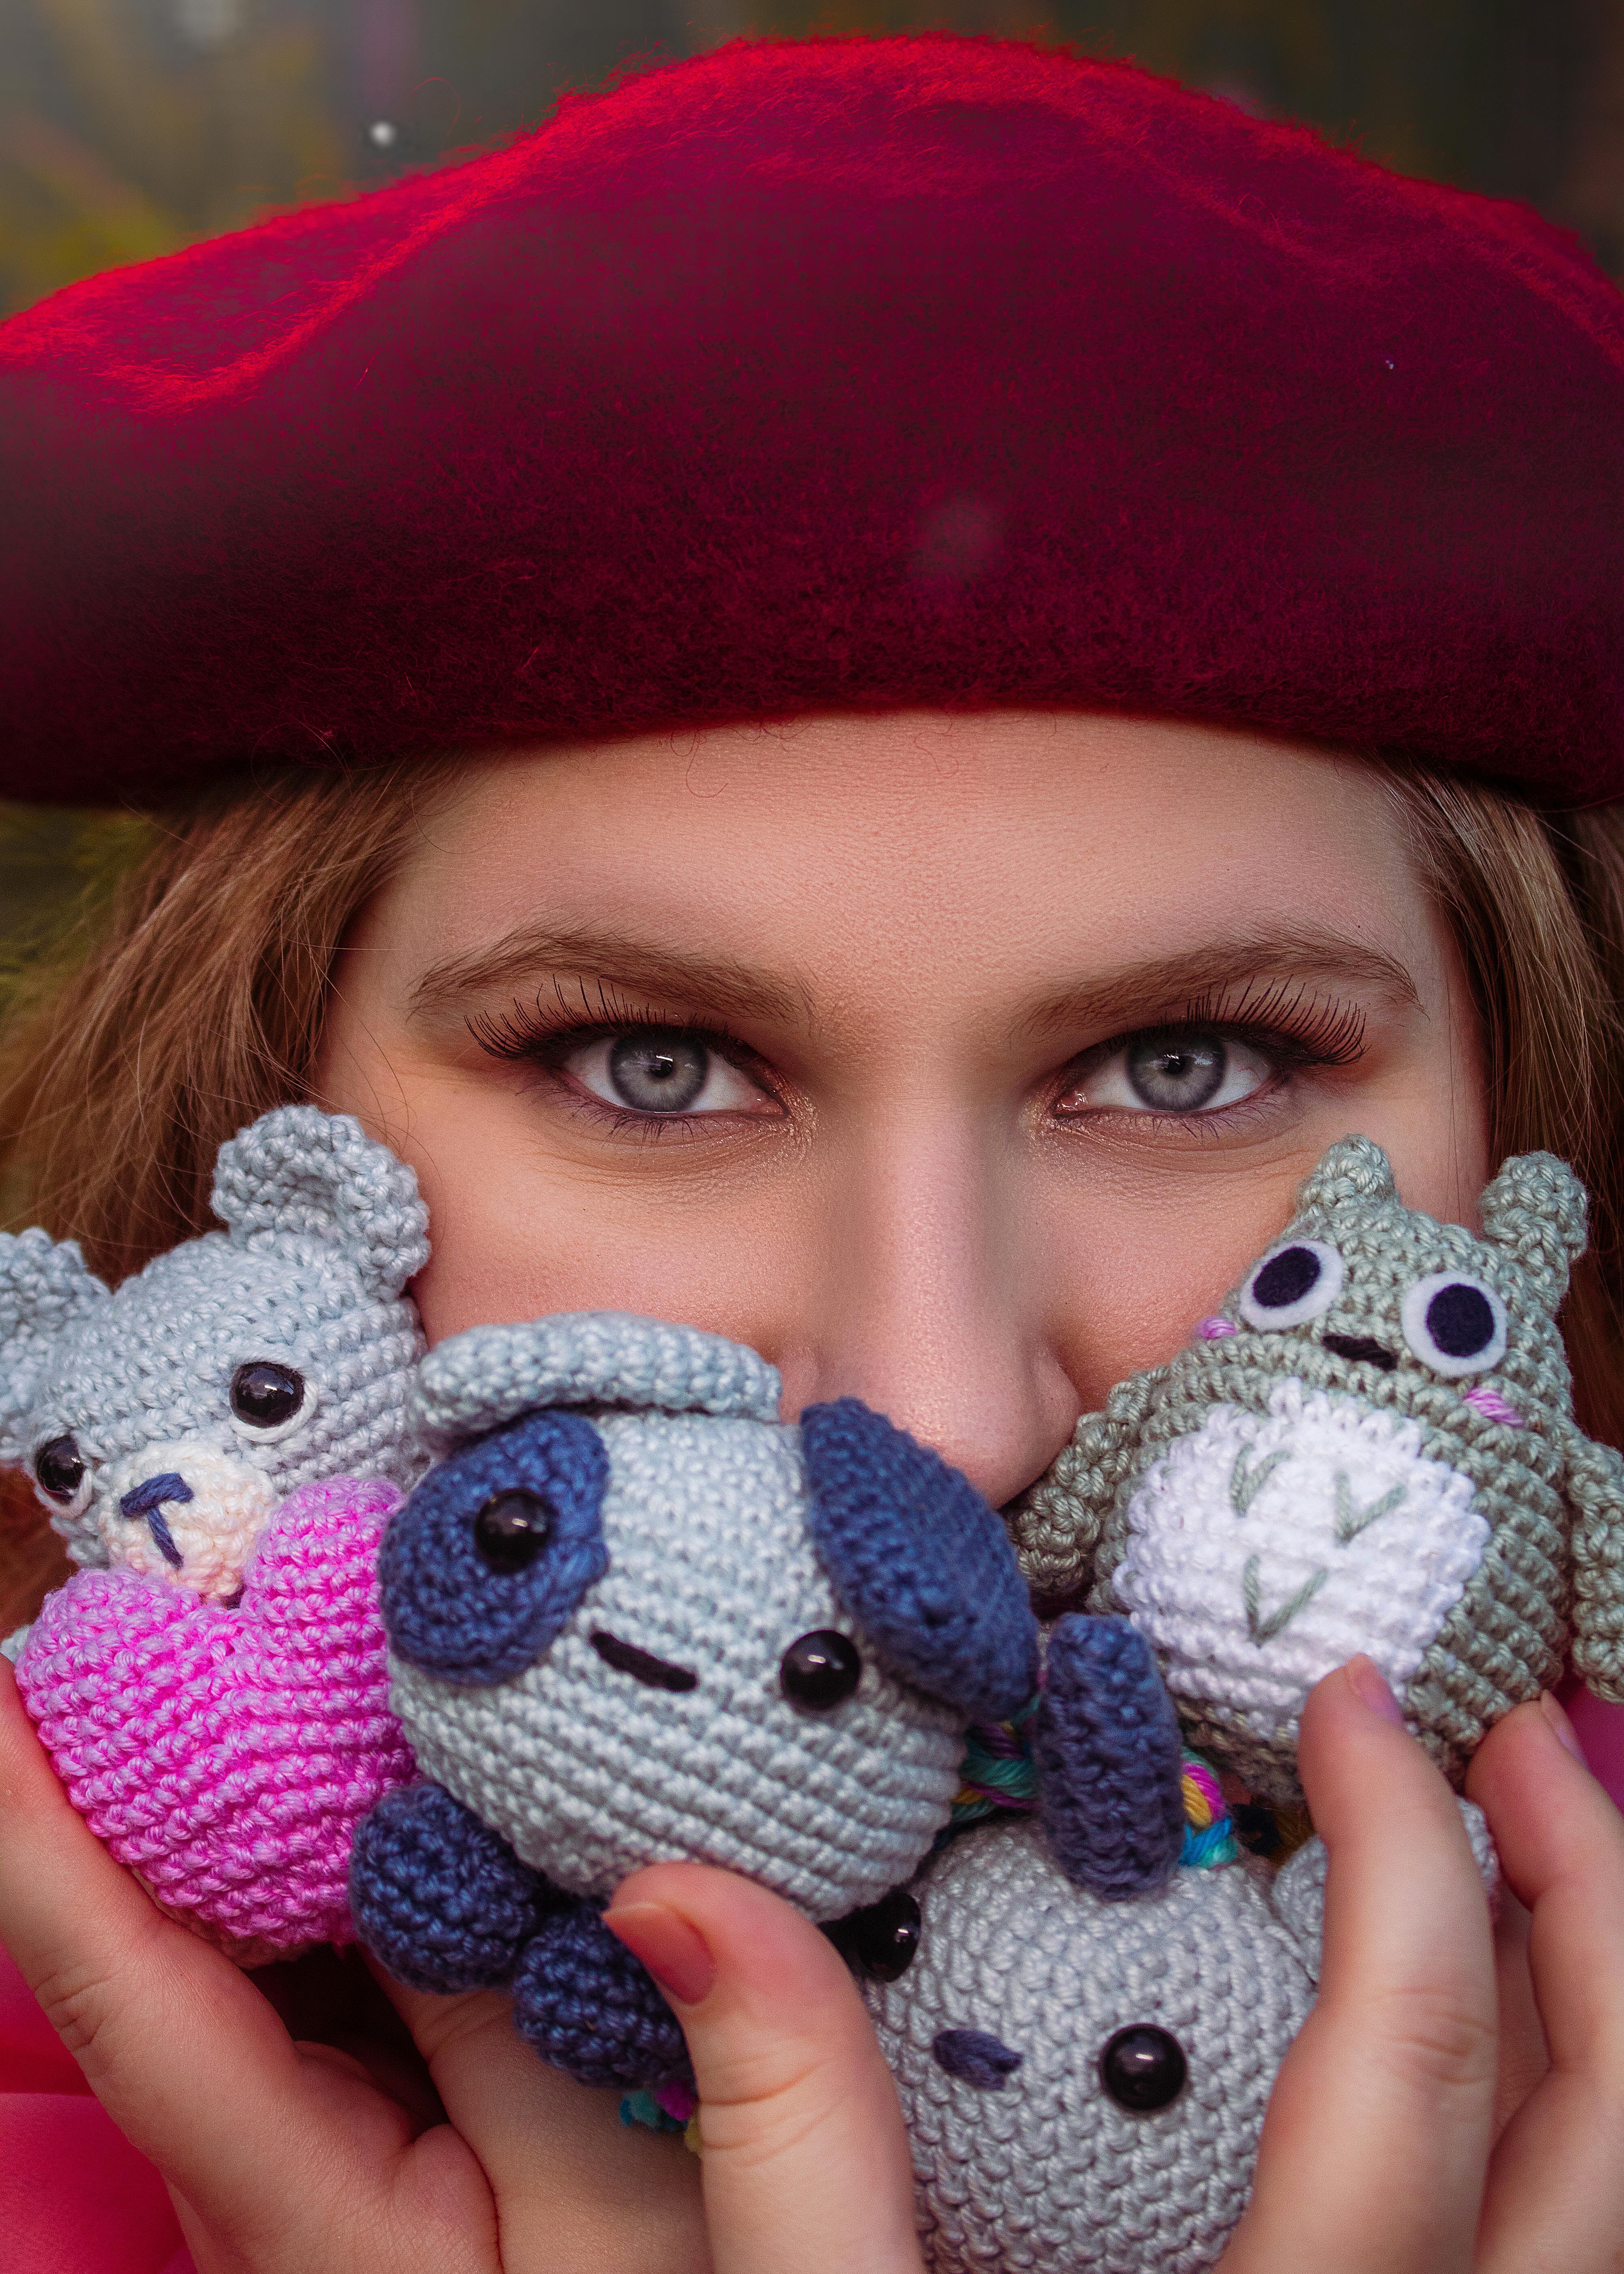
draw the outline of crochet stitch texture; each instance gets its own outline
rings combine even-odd
[[[377,1602],[377,1542],[401,1495],[387,1481],[332,1480],[303,1487],[280,1507],[246,1570],[241,1605],[229,1609],[131,1571],[79,1573],[47,1600],[17,1664],[19,1691],[72,1802],[117,1860],[137,1874],[165,1909],[210,1932],[246,1964],[320,1943],[353,1940],[346,1886],[354,1828],[382,1795],[415,1777],[413,1758],[387,1706],[384,1636]]]
[[[1357,1649],[1376,1658],[1421,1740],[1456,1781],[1488,1726],[1557,1678],[1571,1632],[1575,1665],[1600,1696],[1624,1698],[1624,1460],[1579,1432],[1557,1311],[1585,1239],[1585,1194],[1569,1168],[1545,1154],[1509,1159],[1482,1196],[1482,1236],[1403,1208],[1384,1153],[1367,1138],[1335,1144],[1304,1185],[1288,1230],[1171,1363],[1121,1384],[1010,1517],[1025,1571],[1041,1592],[1081,1591],[1094,1609],[1127,1614],[1150,1637],[1191,1742],[1274,1802],[1295,1802],[1297,1719],[1310,1687]]]
[[[426,1214],[411,1171],[348,1118],[296,1105],[276,1109],[223,1145],[219,1155],[212,1205],[226,1227],[171,1249],[111,1291],[86,1269],[74,1242],[54,1243],[39,1229],[0,1237],[0,1461],[22,1465],[78,1563],[128,1567],[222,1600],[234,1593],[258,1531],[284,1495],[321,1478],[381,1476],[409,1484],[425,1463],[407,1421],[407,1390],[424,1342],[406,1282],[427,1260]]]

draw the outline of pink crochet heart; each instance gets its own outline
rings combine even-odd
[[[274,1514],[246,1573],[240,1605],[231,1609],[128,1570],[79,1573],[46,1602],[17,1666],[19,1690],[73,1803],[119,1861],[139,1875],[166,1909],[202,1925],[247,1962],[323,1942],[353,1940],[346,1888],[354,1828],[383,1793],[415,1779],[415,1762],[389,1707],[374,1563],[382,1528],[402,1497],[390,1483],[335,1480],[295,1492]]]

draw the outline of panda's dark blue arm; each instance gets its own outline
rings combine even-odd
[[[680,2027],[645,1968],[606,1928],[596,1906],[582,1901],[547,1921],[523,1954],[513,1984],[515,2026],[544,2059],[585,2085],[649,2090],[680,2079],[691,2083],[692,2071]]]
[[[1073,1881],[1106,1900],[1123,1900],[1162,1886],[1178,1863],[1184,1832],[1181,1738],[1174,1711],[1147,1640],[1126,1619],[1067,1615],[1056,1623],[1049,1644],[1042,1701],[1033,1722],[1033,1754],[1038,1775],[1039,1816],[1056,1861]]]
[[[510,1846],[438,1785],[425,1783],[388,1794],[365,1818],[356,1834],[350,1874],[350,1906],[358,1937],[392,1976],[417,1989],[443,1992],[500,1984],[511,1979],[525,1945],[568,1899],[518,1858]]]

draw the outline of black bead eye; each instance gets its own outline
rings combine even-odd
[[[1302,1323],[1327,1311],[1341,1293],[1344,1276],[1342,1258],[1335,1248],[1316,1240],[1298,1240],[1289,1243],[1265,1257],[1250,1276],[1240,1296],[1239,1308],[1247,1323],[1259,1329],[1284,1328]]]
[[[304,1378],[295,1369],[270,1360],[255,1360],[239,1366],[233,1375],[230,1390],[230,1407],[237,1419],[253,1429],[277,1428],[296,1417],[305,1401]]]
[[[1187,2063],[1182,2048],[1169,2032],[1154,2025],[1137,2024],[1118,2030],[1107,2042],[1100,2056],[1100,2077],[1106,2092],[1124,2109],[1135,2113],[1154,2112],[1169,2105],[1181,2091],[1187,2078]]]
[[[892,1889],[878,1901],[831,1924],[825,1931],[847,1962],[870,1978],[887,1983],[897,1981],[914,1959],[921,1941],[921,1916],[918,1901],[904,1888]]]
[[[473,1536],[478,1554],[491,1569],[503,1575],[515,1574],[529,1567],[545,1546],[553,1527],[553,1510],[539,1495],[516,1487],[496,1494],[480,1508],[474,1520]]]
[[[1507,1315],[1501,1298],[1485,1283],[1455,1271],[1425,1276],[1408,1291],[1401,1306],[1401,1321],[1410,1349],[1431,1371],[1448,1377],[1482,1372],[1499,1365],[1507,1347]]]
[[[41,1490],[54,1501],[64,1505],[73,1500],[86,1475],[86,1465],[72,1434],[65,1434],[46,1443],[34,1457],[34,1472]]]
[[[853,1695],[861,1680],[861,1659],[849,1638],[835,1630],[822,1629],[801,1636],[788,1646],[780,1662],[779,1683],[782,1694],[793,1703],[814,1712],[831,1711]]]

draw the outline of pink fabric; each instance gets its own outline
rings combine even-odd
[[[59,2043],[10,1959],[0,1950],[0,2254],[10,2274],[195,2274],[166,2190],[155,2169],[130,2145],[89,2093],[77,2065]]]
[[[46,1602],[18,1666],[19,1689],[74,1803],[121,1863],[138,1873],[165,1906],[267,1956],[353,1939],[346,1886],[354,1828],[380,1796],[416,1775],[412,1756],[387,1706],[387,1658],[374,1574],[378,1540],[401,1495],[391,1484],[337,1480],[307,1487],[282,1503],[248,1569],[241,1605],[232,1609],[129,1570],[79,1572]]]

